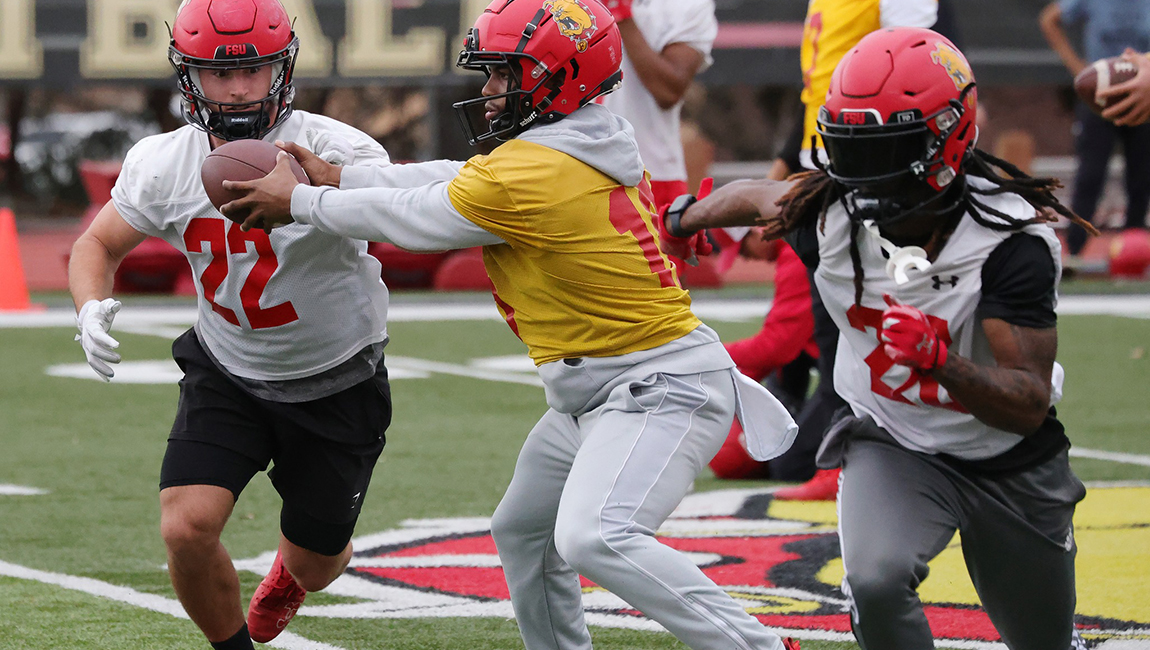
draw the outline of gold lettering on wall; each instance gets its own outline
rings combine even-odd
[[[43,73],[43,55],[42,48],[35,36],[34,0],[0,0],[0,78],[11,79],[37,78]]]
[[[440,74],[444,68],[445,35],[442,29],[435,27],[413,27],[402,37],[395,36],[392,30],[393,0],[347,0],[347,32],[339,46],[338,70],[341,76],[350,77],[379,76],[415,76]]]
[[[330,40],[323,35],[312,0],[280,0],[292,21],[295,33],[300,42],[300,46],[296,62],[295,73],[296,77],[326,77],[331,73],[332,67],[333,49]]]
[[[170,22],[174,20],[178,4],[177,0],[88,0],[88,34],[81,46],[79,59],[81,76],[94,79],[119,78],[162,78],[173,74],[167,59],[169,36],[165,21]]]

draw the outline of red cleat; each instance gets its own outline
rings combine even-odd
[[[284,566],[281,556],[278,552],[271,569],[257,588],[249,606],[247,621],[250,639],[262,643],[267,643],[280,634],[294,616],[303,602],[307,592],[299,586]]]
[[[832,501],[836,499],[838,488],[838,481],[841,472],[840,468],[831,470],[817,470],[813,478],[801,485],[780,489],[773,493],[775,499],[784,500],[807,501]]]
[[[800,645],[798,640],[791,638],[787,638],[783,640],[784,650],[800,650]]]

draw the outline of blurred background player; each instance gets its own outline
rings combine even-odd
[[[670,262],[658,249],[653,200],[630,124],[592,100],[618,85],[620,36],[611,14],[594,0],[515,0],[492,3],[471,29],[457,65],[489,76],[480,97],[457,104],[470,142],[502,140],[492,153],[461,163],[439,161],[372,170],[336,169],[291,146],[327,188],[298,185],[282,161],[266,179],[224,185],[248,193],[223,209],[252,209],[244,225],[263,226],[300,220],[328,231],[389,241],[412,251],[481,246],[499,310],[535,361],[550,407],[526,438],[509,487],[492,518],[491,527],[521,634],[527,649],[589,650],[592,642],[585,623],[580,575],[586,576],[665,627],[688,647],[787,650],[798,646],[773,634],[699,569],[691,558],[657,541],[654,535],[724,440],[737,409],[762,460],[787,447],[795,429],[787,412],[769,393],[737,372],[714,331],[695,318]],[[540,72],[539,61],[560,62]]]
[[[822,149],[822,144],[816,129],[817,117],[828,91],[832,74],[839,61],[866,35],[881,28],[899,26],[935,28],[942,34],[952,32],[948,12],[944,10],[941,15],[938,0],[810,0],[805,19],[800,55],[803,89],[800,98],[804,106],[803,133],[800,161],[804,169],[813,169],[812,153]]]
[[[1108,177],[1108,165],[1116,142],[1121,142],[1125,165],[1126,208],[1123,228],[1128,229],[1143,229],[1150,202],[1150,125],[1112,122],[1094,112],[1079,99],[1075,108],[1074,138],[1078,165],[1073,183],[1071,209],[1085,220],[1092,222]],[[1048,5],[1042,11],[1039,21],[1044,35],[1071,75],[1075,76],[1089,64],[1100,59],[1117,56],[1131,48],[1140,52],[1150,51],[1150,0],[1062,0]],[[1073,261],[1077,260],[1086,242],[1087,231],[1071,222],[1067,235],[1068,251]],[[1066,31],[1067,26],[1081,30],[1083,58],[1074,47]]]
[[[788,182],[750,181],[729,184],[710,197],[667,215],[667,247],[679,248],[701,228],[758,224],[772,236],[785,235],[801,253],[818,258],[815,282],[842,334],[835,365],[836,386],[852,411],[829,431],[817,456],[821,467],[842,466],[838,505],[845,592],[851,603],[851,629],[863,650],[931,649],[935,642],[916,590],[928,574],[928,564],[960,531],[964,560],[983,606],[1008,647],[1020,650],[1084,648],[1074,626],[1075,591],[1073,514],[1086,489],[1069,468],[1069,441],[1053,407],[1061,398],[1063,371],[1057,364],[1057,291],[1062,247],[1049,223],[1060,216],[1082,222],[1053,196],[1056,179],[1032,179],[1012,165],[974,148],[977,99],[973,74],[964,56],[947,39],[925,28],[893,28],[868,34],[838,65],[818,124],[827,152],[827,167]]]
[[[623,42],[623,82],[619,89],[599,101],[632,124],[644,165],[650,175],[656,206],[662,208],[678,196],[688,192],[686,167],[680,129],[680,118],[684,97],[695,77],[711,64],[711,49],[718,30],[714,0],[604,0],[619,28]]]
[[[202,187],[199,168],[209,152],[226,141],[259,138],[304,142],[331,161],[388,164],[388,154],[369,136],[328,118],[292,110],[292,76],[298,45],[290,19],[277,0],[191,0],[183,4],[173,24],[170,58],[178,79],[187,127],[141,140],[130,150],[109,201],[74,246],[69,272],[83,348],[93,369],[107,380],[119,360],[118,343],[107,333],[121,304],[111,297],[114,273],[120,261],[148,236],[160,237],[185,254],[196,278],[198,320],[173,346],[173,355],[184,374],[178,407],[160,474],[161,533],[166,546],[171,583],[188,615],[217,650],[251,650],[253,641],[270,642],[292,618],[308,591],[321,590],[342,573],[351,555],[350,541],[391,416],[390,391],[383,359],[388,298],[377,261],[366,253],[366,243],[325,233],[309,225],[275,232],[243,231],[215,210]],[[253,596],[245,623],[237,574],[219,537],[243,488],[272,462],[271,481],[282,498],[280,547],[271,570]]]

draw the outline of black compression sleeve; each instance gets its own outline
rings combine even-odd
[[[818,235],[817,231],[818,219],[812,219],[807,223],[802,225],[793,231],[784,236],[785,240],[793,249],[807,268],[813,271],[819,263]]]
[[[1056,296],[1055,265],[1049,246],[1040,237],[1024,233],[1016,233],[998,246],[988,257],[982,268],[982,294],[978,310],[980,319],[996,318],[1018,326],[1038,329],[1054,327],[1057,321],[1054,309]]]

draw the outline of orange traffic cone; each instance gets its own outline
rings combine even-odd
[[[33,309],[30,299],[21,262],[14,214],[10,208],[0,208],[0,311],[21,311]]]

